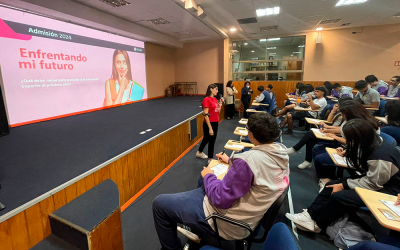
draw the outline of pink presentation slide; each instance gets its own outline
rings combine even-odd
[[[11,126],[16,126],[39,120],[136,101],[147,98],[144,43],[139,41],[35,15],[0,7],[0,76],[3,82],[8,112]]]

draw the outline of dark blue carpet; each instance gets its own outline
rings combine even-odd
[[[201,97],[177,97],[157,99],[64,118],[13,128],[10,135],[0,138],[0,182],[2,186],[0,193],[0,201],[8,207],[0,212],[0,216],[47,192],[118,155],[183,121],[195,115],[201,111],[200,105]],[[138,133],[147,129],[153,129],[142,136]]]

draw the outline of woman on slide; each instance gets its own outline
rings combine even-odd
[[[133,82],[132,77],[131,66],[129,56],[127,52],[123,50],[115,50],[113,55],[112,78],[106,81],[105,86],[105,97],[104,106],[108,106],[127,102],[132,101],[130,98],[130,93],[132,88]]]
[[[304,209],[302,213],[294,214],[287,213],[286,217],[297,225],[299,229],[318,233],[324,228],[347,213],[354,212],[359,208],[366,206],[354,189],[357,187],[397,196],[400,191],[400,153],[394,146],[382,141],[380,137],[375,133],[376,130],[372,123],[367,122],[363,119],[354,119],[347,122],[343,129],[344,134],[346,138],[346,150],[338,148],[337,153],[346,158],[347,162],[356,168],[368,172],[365,176],[353,178],[346,178],[328,183],[316,198],[309,208]]]
[[[209,158],[208,162],[211,161],[214,154],[214,147],[218,131],[219,113],[221,109],[222,103],[217,101],[216,97],[218,93],[218,86],[214,84],[210,84],[207,89],[206,96],[202,102],[203,113],[204,117],[203,128],[203,132],[204,136],[199,148],[199,151],[197,151],[196,156],[202,159],[206,159]],[[208,144],[208,156],[203,153],[204,147]]]

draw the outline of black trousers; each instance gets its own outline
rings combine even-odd
[[[199,148],[199,152],[203,152],[204,149],[207,144],[208,144],[208,156],[209,158],[213,158],[214,154],[214,147],[218,131],[218,122],[210,122],[211,126],[213,130],[214,134],[213,136],[210,136],[209,132],[209,128],[206,122],[203,122],[203,130],[204,136]]]
[[[248,115],[246,111],[249,107],[250,106],[250,102],[246,100],[247,101],[242,100],[242,101],[244,108],[244,118],[248,118]]]
[[[293,147],[294,150],[299,151],[305,144],[306,146],[306,151],[305,160],[309,162],[313,161],[312,160],[312,151],[314,147],[317,143],[319,143],[323,142],[325,147],[339,147],[340,145],[341,144],[335,141],[331,142],[332,141],[323,140],[316,138],[314,133],[310,130],[305,134],[304,135],[300,141],[295,145]]]
[[[332,181],[326,184],[325,188],[322,190],[308,209],[308,212],[313,220],[314,220],[321,229],[325,228],[338,219],[347,213],[351,213],[357,211],[361,207],[366,206],[355,190],[350,189],[348,190],[343,190],[339,192],[332,194],[332,188],[327,188],[328,185],[337,184],[343,182],[340,180],[336,181]]]
[[[234,116],[235,108],[235,104],[227,104],[226,107],[226,117],[232,118]]]

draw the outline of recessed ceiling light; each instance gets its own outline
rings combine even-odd
[[[234,32],[238,29],[234,28],[231,28],[230,31],[232,32]]]
[[[119,7],[127,5],[130,5],[131,3],[125,0],[100,0],[100,1],[105,3],[114,7]]]
[[[294,54],[290,55],[293,56],[293,55]]]
[[[248,43],[244,43],[244,45],[248,45]]]
[[[261,39],[258,41],[262,42],[267,41],[267,39]]]
[[[276,49],[276,47],[267,47],[267,49],[272,49],[270,50],[275,49]]]
[[[253,52],[255,51],[250,51]]]
[[[259,17],[271,15],[276,15],[280,13],[280,7],[273,7],[273,8],[257,9],[256,11],[257,17]]]
[[[400,12],[395,14],[391,17],[395,17],[400,18]]]
[[[364,3],[368,0],[341,0],[334,6],[338,7],[337,6],[347,5],[358,4]]]
[[[302,48],[306,46],[304,45],[299,45],[298,47]]]
[[[266,39],[269,41],[280,40],[280,38],[268,38],[270,39]]]
[[[322,29],[324,28],[320,27],[315,29],[318,31],[324,30]]]

